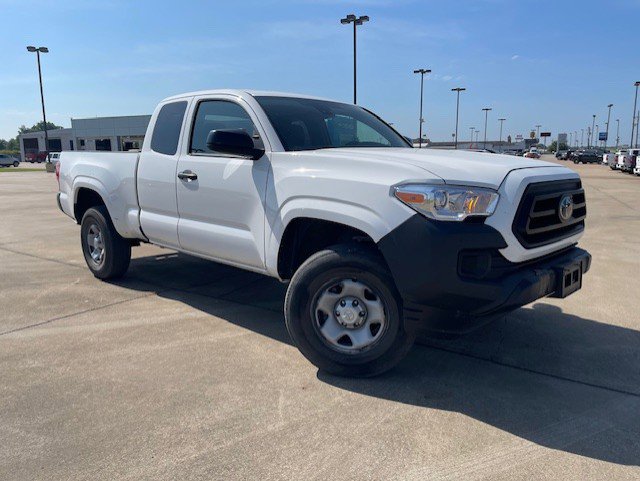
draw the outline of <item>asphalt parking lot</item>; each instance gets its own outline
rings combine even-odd
[[[56,208],[54,175],[43,172],[8,172],[0,174],[0,453],[0,480],[75,479],[199,479],[404,480],[445,479],[640,479],[640,292],[637,281],[640,270],[640,179],[602,166],[565,164],[581,173],[588,201],[588,226],[582,245],[593,254],[593,265],[582,290],[565,300],[547,299],[527,306],[461,340],[423,341],[394,372],[369,380],[335,378],[316,371],[289,342],[281,311],[284,289],[277,281],[151,246],[136,247],[128,276],[115,284],[95,280],[85,266],[79,243],[79,228]]]

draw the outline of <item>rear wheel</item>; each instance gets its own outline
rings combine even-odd
[[[13,164],[14,167],[18,167],[19,166],[19,162],[18,161],[14,161]]]
[[[97,206],[87,210],[82,219],[81,226],[81,243],[86,263],[95,277],[105,280],[121,277],[127,271],[131,256],[131,246],[129,242],[118,234],[112,222],[105,206]]]
[[[355,244],[345,244],[331,247],[315,254],[302,264],[291,280],[285,300],[285,316],[288,332],[304,356],[320,369],[335,375],[364,377],[377,375],[392,368],[407,354],[415,338],[404,330],[401,315],[401,301],[390,274],[381,257],[374,249]]]

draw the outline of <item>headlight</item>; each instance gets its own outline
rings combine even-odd
[[[413,209],[429,218],[446,221],[461,221],[470,216],[489,216],[494,213],[499,198],[499,194],[489,189],[474,187],[413,184],[407,184],[394,187],[394,196]]]

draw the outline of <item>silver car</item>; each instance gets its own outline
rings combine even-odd
[[[9,166],[18,167],[19,165],[19,160],[6,154],[0,154],[0,167],[11,167]]]

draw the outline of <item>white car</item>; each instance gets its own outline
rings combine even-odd
[[[60,161],[60,152],[53,152],[49,154],[49,159],[51,163],[56,164]]]
[[[147,242],[280,279],[288,284],[284,312],[287,329],[298,349],[319,368],[338,375],[371,376],[390,369],[405,356],[418,332],[462,332],[544,296],[566,297],[580,288],[592,256],[576,246],[584,231],[587,204],[579,175],[556,163],[477,152],[415,149],[388,124],[362,107],[312,97],[270,92],[219,90],[188,93],[164,99],[153,112],[141,153],[62,152],[58,172],[60,209],[80,224],[80,239],[86,263],[97,279],[113,279],[126,274],[133,246]]]
[[[9,155],[5,154],[0,154],[0,167],[18,167],[20,163],[19,160]]]

